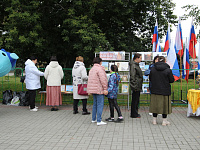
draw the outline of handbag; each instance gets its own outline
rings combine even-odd
[[[81,95],[88,95],[87,90],[87,84],[78,84],[78,94]]]
[[[20,78],[20,82],[24,83],[25,79],[25,76],[21,76]]]

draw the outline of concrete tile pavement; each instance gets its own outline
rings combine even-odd
[[[187,108],[181,107],[173,107],[173,113],[168,118],[172,125],[168,126],[161,126],[162,120],[161,116],[158,116],[158,125],[152,125],[152,116],[149,115],[149,107],[140,107],[139,112],[142,117],[135,119],[130,118],[130,113],[125,106],[121,107],[122,114],[124,118],[124,123],[114,123],[112,122],[102,126],[97,126],[96,123],[91,123],[91,115],[87,115],[85,116],[81,115],[81,105],[79,108],[79,114],[73,115],[72,105],[61,106],[59,111],[50,111],[50,108],[45,106],[39,106],[39,112],[30,112],[28,108],[29,107],[11,106],[0,105],[0,150],[75,150],[164,150],[181,149],[185,150],[192,149],[196,150],[200,149],[200,125],[199,127],[200,117],[186,117]],[[103,122],[109,115],[109,111],[108,106],[105,106],[102,117]],[[92,106],[89,106],[89,111],[92,112]],[[115,116],[117,117],[116,111]]]

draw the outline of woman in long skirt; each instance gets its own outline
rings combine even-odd
[[[50,62],[48,66],[46,67],[45,71],[44,76],[47,81],[47,85],[46,90],[47,91],[46,104],[47,106],[51,106],[51,111],[56,111],[58,110],[58,106],[62,105],[61,88],[61,79],[62,79],[64,74],[62,68],[59,64],[57,60],[56,56],[52,56],[50,60]]]
[[[158,123],[156,122],[157,118],[157,114],[162,114],[163,120],[162,125],[165,126],[170,124],[169,120],[168,122],[167,119],[167,115],[172,113],[171,102],[171,87],[170,83],[172,83],[174,82],[174,78],[171,70],[169,65],[166,62],[165,57],[159,55],[158,62],[153,65],[156,66],[152,68],[149,76],[151,84],[151,97],[150,108],[150,112],[153,113],[153,123],[154,125]]]

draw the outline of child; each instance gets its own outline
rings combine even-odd
[[[111,65],[111,71],[110,69],[111,74],[108,82],[108,95],[107,95],[109,103],[110,111],[110,117],[106,119],[106,121],[113,122],[119,122],[123,121],[123,118],[119,107],[117,103],[117,99],[118,87],[120,79],[120,75],[116,72],[118,72],[118,67],[115,65]],[[114,118],[114,106],[117,111],[118,115],[118,119],[115,121]]]

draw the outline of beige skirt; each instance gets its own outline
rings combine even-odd
[[[152,113],[163,114],[170,114],[172,113],[171,100],[171,96],[165,96],[161,95],[151,94],[151,98],[149,111]]]

